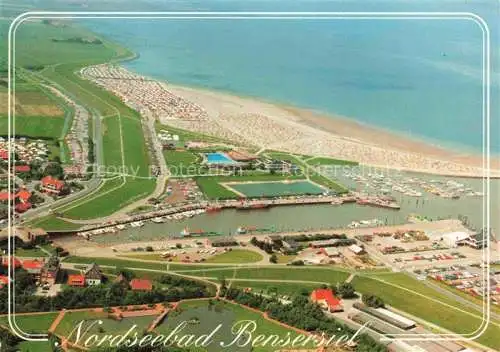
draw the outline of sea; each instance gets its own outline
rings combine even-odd
[[[126,67],[138,73],[178,84],[212,89],[310,109],[332,115],[347,117],[362,123],[397,132],[406,136],[465,153],[481,153],[485,140],[483,62],[483,32],[476,22],[464,19],[277,19],[102,19],[81,21],[90,29],[127,47],[140,55],[136,60],[125,63]],[[407,1],[403,0],[381,1],[370,0],[356,1],[315,0],[290,2],[281,0],[235,1],[214,0],[169,2],[157,0],[146,2],[147,7],[138,10],[171,11],[321,11],[456,12],[471,12],[483,17],[491,29],[491,89],[490,150],[492,154],[500,153],[498,112],[499,72],[498,2],[492,1]]]

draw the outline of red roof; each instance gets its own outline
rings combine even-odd
[[[69,275],[68,276],[68,282],[67,280],[68,285],[73,286],[84,286],[85,284],[85,279],[84,275],[78,274],[71,274]]]
[[[20,260],[14,257],[11,257],[11,267],[15,268],[19,268],[22,264]],[[5,256],[3,257],[2,258],[2,266],[7,267],[8,267],[8,258],[9,257]]]
[[[16,172],[29,172],[31,169],[29,165],[16,165],[18,166],[14,166],[16,167],[14,168]]]
[[[138,290],[147,291],[151,291],[152,289],[152,283],[150,280],[144,279],[132,279],[130,282],[130,286],[132,290]]]
[[[9,154],[7,150],[0,150],[0,158],[4,160],[7,160],[8,158],[8,156]]]
[[[23,201],[27,201],[29,200],[31,196],[31,192],[28,191],[24,189],[21,189],[16,195],[16,197],[20,198]]]
[[[43,263],[41,261],[35,260],[24,260],[22,263],[22,267],[26,270],[39,270],[43,267]]]
[[[43,186],[52,186],[56,189],[59,190],[64,186],[64,182],[61,181],[51,176],[46,176],[40,180]]]
[[[311,295],[311,299],[316,302],[317,301],[322,301],[322,300],[326,301],[326,302],[330,308],[335,307],[341,305],[341,301],[337,298],[334,295],[332,290],[328,289],[317,289],[313,291]]]
[[[19,213],[22,213],[30,209],[31,209],[32,205],[30,202],[27,202],[23,203],[19,203],[15,205],[15,211]]]
[[[9,278],[8,277],[4,275],[0,275],[0,288],[3,287],[3,286],[8,284],[9,280]]]
[[[0,192],[0,201],[8,201],[9,199],[13,199],[12,195],[11,195],[7,192]]]

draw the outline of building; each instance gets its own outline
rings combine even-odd
[[[8,276],[2,275],[0,275],[0,289],[7,285],[8,285],[9,281],[9,280]]]
[[[340,251],[334,248],[330,247],[324,247],[326,248],[321,248],[321,253],[322,253],[327,256],[331,258],[340,257],[341,255]]]
[[[18,173],[26,173],[31,171],[31,169],[29,165],[18,165],[14,167],[15,172]]]
[[[295,241],[295,240],[288,238],[284,240],[283,239],[282,243],[284,251],[294,252],[300,249],[300,244]]]
[[[217,238],[209,241],[212,247],[224,247],[237,246],[238,244],[238,242],[232,237],[220,237],[222,238]]]
[[[32,204],[29,202],[25,202],[23,203],[19,203],[15,205],[15,212],[18,213],[23,213],[27,211],[32,208]]]
[[[22,203],[27,203],[31,197],[32,195],[32,193],[27,190],[23,188],[16,193],[15,197]]]
[[[322,308],[331,312],[336,312],[343,311],[343,307],[340,300],[334,296],[332,289],[317,289],[312,292],[310,297],[312,302],[319,304]]]
[[[85,277],[85,284],[89,286],[98,285],[102,283],[103,276],[101,271],[98,265],[94,263],[85,271],[84,275]]]
[[[364,254],[365,252],[364,248],[359,246],[355,244],[353,244],[349,246],[348,249],[355,254],[358,255]]]
[[[70,274],[69,276],[68,274],[68,279],[67,283],[69,286],[76,287],[84,287],[85,285],[85,276],[81,274]]]
[[[40,228],[36,228],[34,229],[26,227],[19,226],[15,226],[10,228],[10,235],[17,238],[24,243],[43,243],[47,241],[48,237],[48,233],[44,230]],[[8,240],[9,234],[9,228],[5,228],[0,231],[0,242]]]
[[[22,263],[22,268],[28,272],[28,273],[38,277],[41,273],[44,264],[42,261],[36,260],[24,260]]]
[[[45,192],[57,195],[60,194],[64,186],[64,182],[57,179],[51,176],[45,176],[45,177],[41,179],[41,190]]]
[[[134,291],[151,291],[152,289],[152,283],[150,280],[146,279],[139,279],[135,278],[130,281],[130,288]]]
[[[315,248],[337,247],[342,246],[348,246],[356,243],[355,239],[351,239],[347,238],[348,239],[337,239],[323,240],[313,241],[309,243],[310,247]]]
[[[11,256],[10,259],[10,266],[15,269],[19,268],[22,266],[22,262],[18,259],[15,257]],[[6,268],[10,267],[9,266],[9,257],[7,256],[3,256],[2,259],[2,266]]]
[[[466,232],[453,232],[443,235],[442,240],[447,247],[454,248],[461,246],[468,246],[473,248],[480,249],[487,247],[489,240],[490,236],[490,232],[485,229],[483,229],[478,232],[474,234],[470,234]]]
[[[44,284],[48,284],[51,285],[55,284],[56,281],[60,270],[60,263],[58,258],[54,256],[53,256],[48,259],[48,260],[43,267],[41,271],[40,278],[40,282]]]

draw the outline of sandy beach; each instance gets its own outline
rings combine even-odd
[[[202,89],[168,84],[138,75],[118,66],[100,65],[83,69],[81,75],[111,91],[132,107],[143,113],[150,112],[163,124],[220,137],[243,143],[261,150],[270,149],[308,155],[322,156],[354,161],[370,166],[453,176],[481,177],[485,175],[482,156],[465,154],[445,149],[395,133],[363,124],[344,117],[326,115],[303,109]],[[491,160],[491,176],[500,177],[500,160]]]

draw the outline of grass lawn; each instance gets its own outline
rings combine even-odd
[[[157,132],[166,131],[172,134],[175,134],[179,136],[179,143],[185,143],[189,141],[203,142],[220,143],[225,143],[233,145],[238,145],[239,143],[234,141],[230,141],[225,139],[204,134],[181,129],[173,127],[159,123],[155,123],[155,128]]]
[[[209,258],[204,262],[209,263],[252,263],[261,261],[264,258],[261,254],[254,251],[249,250],[237,249],[233,249],[233,250],[216,255]]]
[[[389,305],[393,307],[454,332],[461,334],[468,334],[474,332],[481,324],[481,318],[474,316],[452,308],[455,307],[467,311],[467,307],[461,306],[456,302],[423,285],[416,280],[409,288],[412,291],[406,291],[379,281],[365,277],[356,276],[352,282],[356,290],[363,294],[374,294],[380,297]],[[500,339],[497,334],[498,328],[491,325],[487,330],[477,341],[496,350],[500,350]],[[404,282],[408,283],[407,279],[397,278],[388,279],[394,283],[398,282],[402,287]],[[434,301],[428,298],[436,299],[452,306],[450,307]],[[469,309],[469,311],[476,315],[481,315],[477,311]],[[422,293],[426,292],[425,297],[412,292]]]
[[[255,268],[230,268],[215,270],[210,270],[194,272],[189,273],[189,275],[213,278],[225,278],[229,280],[230,278],[261,280],[281,280],[302,281],[322,283],[330,284],[344,281],[351,275],[346,271],[341,271],[333,269],[322,268],[282,267],[259,266]]]
[[[52,312],[50,313],[37,314],[29,315],[18,315],[14,318],[18,327],[22,330],[27,333],[46,333],[49,329],[53,321],[57,317],[58,313]],[[2,316],[0,319],[0,324],[8,327],[9,325],[7,316]]]
[[[77,312],[67,312],[62,320],[56,329],[56,333],[68,337],[80,322],[84,321],[82,328],[89,327],[91,323],[97,320],[101,320],[103,323],[99,325],[95,324],[89,331],[88,336],[95,334],[101,337],[107,334],[111,334],[115,335],[127,332],[133,325],[137,325],[136,330],[138,334],[141,334],[155,318],[155,316],[135,317],[125,318],[120,321],[108,318],[108,313],[98,313],[90,311],[79,311]],[[76,333],[68,339],[75,343]]]
[[[48,255],[47,253],[39,248],[28,249],[18,248],[15,251],[15,255],[18,257],[47,257]],[[54,248],[49,245],[45,245],[47,246],[42,246],[43,248],[51,253],[54,253]]]
[[[303,176],[287,176],[276,174],[275,175],[269,174],[253,174],[255,175],[231,176],[204,176],[196,177],[196,181],[201,190],[208,199],[231,199],[240,198],[237,194],[224,187],[220,183],[228,182],[263,181],[261,182],[270,181],[277,181],[289,179],[292,180],[304,180]]]
[[[40,227],[47,231],[52,231],[63,230],[72,231],[77,230],[83,225],[79,224],[71,223],[67,221],[58,218],[53,215],[49,215],[35,220],[29,223],[33,227]]]
[[[168,271],[192,270],[213,269],[217,269],[224,268],[224,266],[216,265],[196,265],[176,264],[158,261],[157,263],[143,262],[137,260],[133,260],[109,258],[97,258],[85,257],[69,256],[64,261],[68,263],[81,264],[90,264],[94,262],[100,265],[105,266],[126,268],[149,269]],[[145,256],[148,254],[136,254],[139,256]]]
[[[201,173],[201,165],[202,157],[190,151],[165,150],[163,153],[166,162],[168,166],[169,170],[173,176],[186,175],[195,175]]]
[[[296,257],[295,255],[291,255],[277,254],[278,259],[278,263],[281,264],[285,264],[293,261]]]
[[[249,198],[276,197],[298,195],[319,195],[324,193],[326,190],[308,181],[304,180],[305,181],[283,182],[268,182],[228,184],[226,185]]]
[[[64,117],[32,116],[18,116],[16,115],[13,128],[15,128],[15,135],[33,138],[52,139],[56,139],[60,137],[62,133],[64,125]],[[0,116],[0,135],[8,135],[8,120],[7,116]]]
[[[253,293],[257,293],[270,294],[276,293],[279,295],[293,296],[300,293],[303,290],[309,293],[320,286],[319,284],[292,283],[261,282],[249,281],[241,281],[232,281],[231,284],[232,287],[236,287],[244,289],[247,288],[251,288]]]
[[[315,157],[307,160],[306,163],[311,166],[335,165],[338,165],[355,166],[360,164],[358,162],[336,159],[324,157]]]
[[[51,351],[52,346],[51,345],[49,341],[24,341],[17,345],[19,346],[18,347],[20,352],[44,352]]]

